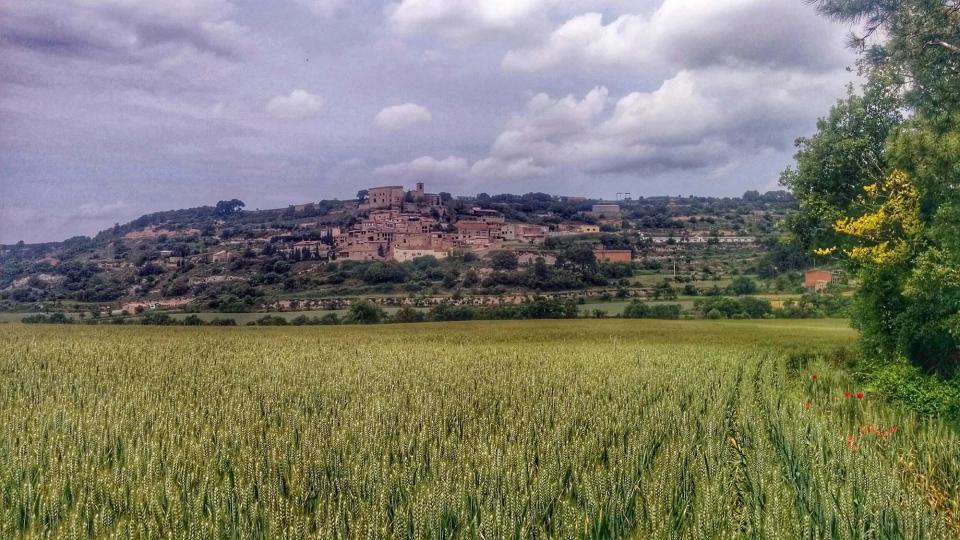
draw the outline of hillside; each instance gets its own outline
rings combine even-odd
[[[133,310],[148,307],[239,312],[312,305],[335,308],[354,296],[373,297],[388,304],[401,297],[438,298],[580,291],[585,295],[619,293],[623,296],[643,296],[666,277],[687,295],[723,287],[733,275],[750,274],[769,280],[770,289],[798,292],[799,274],[784,274],[804,268],[808,260],[778,243],[777,225],[796,205],[786,192],[748,193],[739,198],[655,197],[610,202],[542,194],[454,197],[446,193],[428,194],[420,183],[414,191],[392,186],[361,191],[355,201],[328,200],[270,210],[245,210],[241,200],[220,201],[217,205],[149,214],[88,237],[75,237],[62,242],[0,246],[0,306],[5,310],[35,310],[53,306],[95,311]]]

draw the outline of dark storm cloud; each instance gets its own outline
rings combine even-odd
[[[189,47],[197,51],[234,59],[238,59],[245,30],[229,17],[233,11],[232,4],[224,0],[209,0],[161,2],[127,2],[116,0],[83,1],[79,0],[11,0],[0,13],[0,37],[7,46],[23,48],[56,56],[96,58],[106,62],[117,61],[155,61],[174,53],[181,47]]]

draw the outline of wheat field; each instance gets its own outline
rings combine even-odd
[[[855,335],[835,322],[584,321],[580,320],[303,328],[155,328],[1,325],[0,330],[0,538],[954,538],[960,534],[960,437],[938,421],[919,419],[861,390],[838,364]]]

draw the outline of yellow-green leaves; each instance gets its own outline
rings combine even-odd
[[[922,225],[919,213],[918,191],[907,174],[896,169],[882,181],[864,186],[864,193],[860,198],[860,203],[868,211],[858,217],[846,217],[835,222],[833,227],[836,232],[853,237],[858,244],[844,251],[847,256],[858,262],[879,265],[886,265],[901,262],[910,256],[922,230]]]

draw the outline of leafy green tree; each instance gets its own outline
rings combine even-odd
[[[665,279],[654,287],[652,295],[654,299],[661,300],[671,300],[676,298],[677,296],[676,292],[667,280]]]
[[[516,253],[508,251],[496,251],[491,256],[491,265],[496,270],[515,270],[518,266],[518,259]]]
[[[413,323],[425,321],[425,317],[424,313],[409,306],[404,306],[395,313],[393,317],[393,321],[399,323]]]
[[[960,195],[956,179],[960,177],[960,0],[820,0],[815,2],[822,13],[865,29],[850,41],[861,53],[860,68],[868,79],[861,96],[852,93],[819,123],[815,137],[798,141],[797,168],[783,174],[783,182],[796,194],[801,210],[790,225],[798,241],[825,256],[839,257],[860,282],[852,310],[853,323],[861,330],[864,353],[877,361],[907,358],[923,370],[950,376],[960,367]]]
[[[387,317],[382,308],[368,301],[362,301],[351,305],[345,318],[345,322],[356,324],[376,324],[381,322]]]
[[[758,291],[757,285],[755,281],[745,276],[738,276],[732,280],[729,289],[731,293],[740,296],[754,294]]]
[[[598,263],[593,252],[592,247],[586,244],[575,244],[567,247],[560,253],[557,259],[557,266],[571,269],[585,275],[592,275],[596,273]]]
[[[226,201],[219,201],[214,208],[214,215],[224,217],[232,215],[237,213],[245,206],[244,202],[238,199],[233,199]]]

